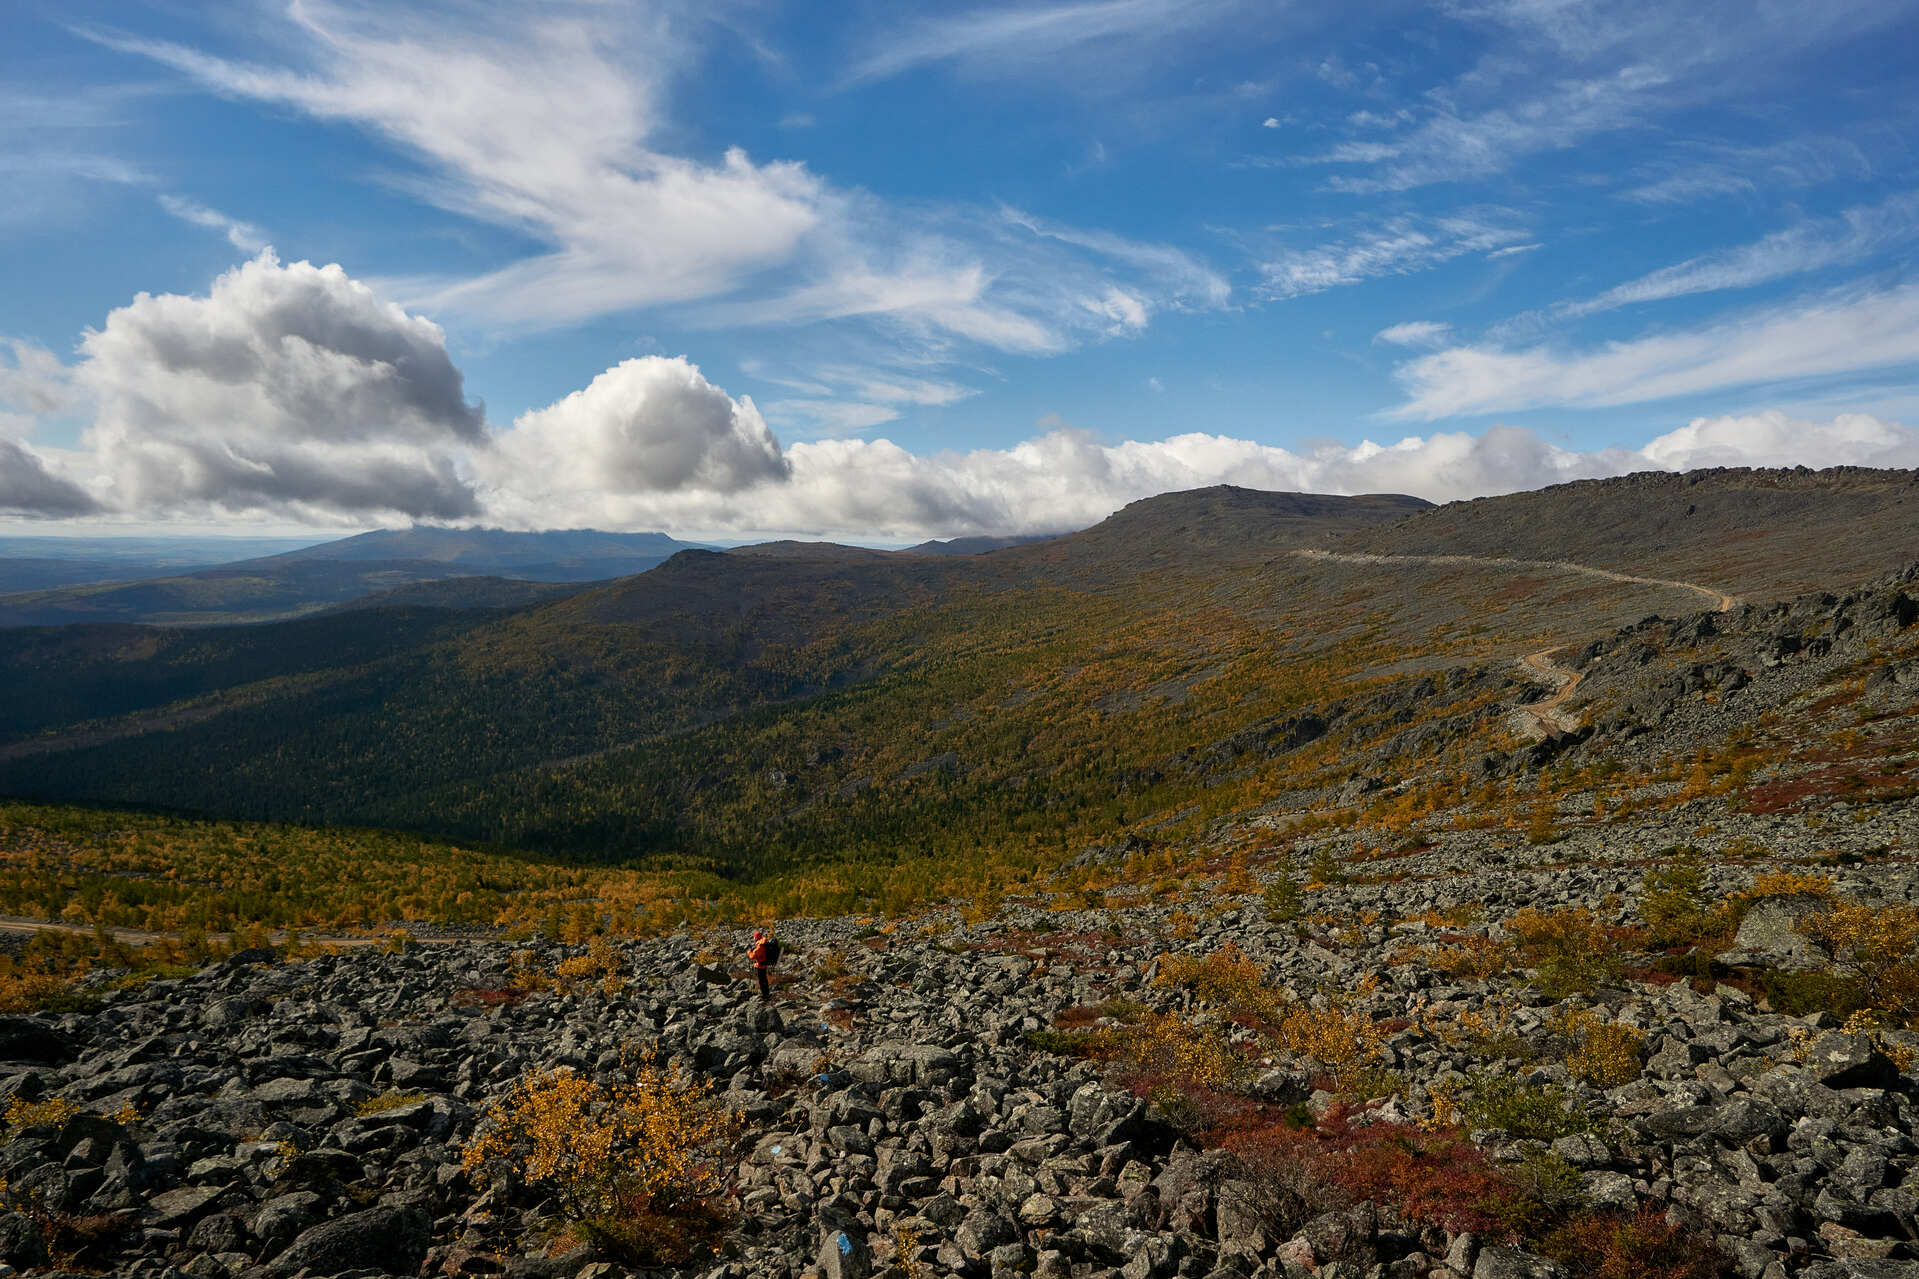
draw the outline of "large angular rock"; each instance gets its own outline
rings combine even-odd
[[[872,1257],[864,1233],[856,1229],[835,1229],[827,1232],[819,1251],[816,1267],[826,1279],[866,1279],[872,1273]]]
[[[1718,1140],[1729,1145],[1743,1145],[1755,1138],[1763,1136],[1775,1141],[1783,1139],[1791,1127],[1777,1107],[1763,1099],[1745,1096],[1737,1096],[1713,1107],[1707,1131]]]
[[[955,1232],[955,1240],[968,1258],[975,1261],[982,1260],[996,1248],[1007,1243],[1019,1242],[1020,1231],[1014,1223],[1001,1216],[982,1210],[976,1210],[967,1216]]]
[[[249,1232],[258,1239],[268,1256],[278,1252],[316,1222],[324,1214],[324,1202],[320,1195],[310,1191],[300,1190],[277,1196],[260,1205],[248,1222]]]
[[[1632,1179],[1624,1174],[1607,1170],[1585,1172],[1582,1177],[1582,1189],[1589,1206],[1596,1209],[1629,1212],[1635,1207],[1636,1197]]]
[[[1487,1247],[1480,1250],[1472,1275],[1473,1279],[1570,1279],[1570,1273],[1558,1263],[1519,1249],[1504,1247]]]
[[[1730,963],[1762,961],[1776,967],[1795,971],[1829,967],[1832,957],[1796,929],[1801,921],[1824,910],[1831,904],[1829,898],[1816,894],[1790,894],[1763,898],[1749,909],[1734,939],[1733,949],[1721,957]]]
[[[22,1213],[12,1212],[0,1215],[0,1260],[16,1266],[34,1267],[44,1264],[48,1258],[44,1240],[39,1228],[33,1220]]]
[[[227,1193],[227,1185],[186,1186],[154,1196],[148,1203],[148,1215],[152,1225],[159,1229],[183,1229],[191,1226],[209,1213]]]
[[[1893,1259],[1836,1259],[1817,1262],[1801,1272],[1802,1279],[1919,1279],[1919,1262]]]
[[[1860,1087],[1885,1088],[1896,1082],[1900,1074],[1898,1066],[1877,1049],[1869,1037],[1835,1032],[1823,1036],[1812,1045],[1803,1066],[1813,1078],[1828,1088],[1839,1089]]]
[[[304,1269],[317,1276],[333,1276],[349,1270],[376,1269],[386,1273],[417,1273],[430,1243],[430,1223],[420,1214],[402,1209],[380,1206],[322,1223],[305,1230],[272,1264],[272,1274],[289,1277]]]
[[[55,1027],[34,1017],[14,1016],[0,1016],[0,1061],[53,1065],[61,1065],[74,1060],[80,1053],[72,1039]]]

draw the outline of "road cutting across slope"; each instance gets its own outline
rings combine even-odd
[[[1385,566],[1426,565],[1511,568],[1517,570],[1563,572],[1628,584],[1685,590],[1709,600],[1713,611],[1726,612],[1738,606],[1738,598],[1716,588],[1691,582],[1627,574],[1562,560],[1531,560],[1446,554],[1436,555],[1399,555],[1302,549],[1293,553],[1307,560],[1344,563],[1376,564]],[[1583,678],[1583,673],[1553,661],[1553,655],[1570,646],[1563,643],[1521,656],[1520,666],[1529,676],[1555,687],[1547,699],[1515,708],[1515,726],[1529,735],[1543,736],[1576,731],[1580,720],[1564,707]]]

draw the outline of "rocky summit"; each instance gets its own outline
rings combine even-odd
[[[1056,909],[1014,905],[970,924],[950,911],[894,928],[844,918],[791,924],[774,1001],[762,1004],[745,973],[717,961],[743,955],[744,935],[683,936],[606,946],[620,981],[524,985],[584,949],[457,939],[283,959],[244,951],[197,973],[104,992],[96,1011],[0,1020],[1,1089],[13,1106],[0,1172],[39,1208],[0,1217],[0,1252],[15,1268],[256,1279],[389,1274],[615,1275],[629,1270],[557,1235],[555,1201],[514,1176],[482,1185],[461,1153],[489,1107],[532,1071],[563,1066],[584,1077],[617,1071],[634,1045],[655,1045],[670,1075],[705,1079],[742,1125],[728,1156],[729,1227],[715,1252],[685,1272],[712,1276],[1320,1276],[1502,1279],[1567,1274],[1563,1265],[1485,1230],[1449,1229],[1441,1217],[1302,1183],[1277,1201],[1229,1150],[1200,1148],[1187,1099],[1129,1085],[1113,1062],[1077,1055],[1074,1044],[1126,1019],[1169,1016],[1253,1047],[1246,1101],[1290,1114],[1298,1132],[1432,1133],[1436,1098],[1475,1118],[1471,1141],[1492,1167],[1545,1169],[1563,1196],[1674,1225],[1747,1278],[1918,1275],[1919,1190],[1911,1182],[1919,1104],[1911,1035],[1841,1029],[1831,1015],[1786,1016],[1736,984],[1614,974],[1584,997],[1556,1002],[1540,992],[1537,970],[1476,976],[1433,966],[1434,948],[1490,946],[1509,938],[1514,906],[1590,905],[1610,923],[1637,924],[1632,865],[1549,865],[1545,853],[1471,873],[1446,873],[1439,854],[1419,853],[1396,882],[1306,888],[1304,924],[1269,920],[1268,895],[1219,893],[1201,916],[1174,905]],[[1227,1019],[1232,997],[1203,978],[1224,954],[1303,1016],[1336,1008],[1374,1028],[1381,1102]],[[1582,1080],[1565,1047],[1580,1023],[1577,1010],[1631,1030],[1639,1057],[1622,1082]],[[1872,901],[1911,902],[1919,879],[1906,864],[1849,868],[1835,888]],[[1788,898],[1748,911],[1737,943],[1746,953],[1807,944],[1780,921]],[[1736,895],[1751,873],[1716,869],[1709,891]]]

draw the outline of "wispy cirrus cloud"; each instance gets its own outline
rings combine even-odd
[[[1410,321],[1394,325],[1380,331],[1374,337],[1373,342],[1412,347],[1432,347],[1442,345],[1451,333],[1451,326],[1445,322],[1425,321]]]
[[[1178,31],[1214,24],[1243,6],[1235,0],[1081,0],[1075,3],[1017,7],[978,7],[898,26],[882,27],[843,77],[843,87],[886,79],[925,65],[950,62],[983,66],[995,72],[1041,64],[1087,48],[1146,38],[1161,40]]]
[[[1807,220],[1753,242],[1697,257],[1650,273],[1607,290],[1591,298],[1563,303],[1551,308],[1553,318],[1577,318],[1630,305],[1723,290],[1747,288],[1796,275],[1864,262],[1892,247],[1919,240],[1919,194],[1906,193],[1874,205],[1850,209],[1833,218]]]
[[[977,390],[949,380],[922,376],[894,369],[880,369],[829,363],[809,365],[803,375],[784,375],[770,371],[755,360],[745,368],[749,375],[800,394],[766,402],[763,407],[770,423],[804,439],[857,434],[897,419],[904,407],[943,407],[974,396]]]
[[[1531,156],[1567,150],[1595,137],[1655,128],[1678,110],[1737,100],[1780,65],[1910,20],[1905,7],[1852,0],[1810,9],[1782,3],[1673,5],[1640,0],[1615,3],[1585,0],[1459,0],[1441,7],[1452,18],[1491,37],[1474,65],[1440,83],[1427,85],[1395,115],[1367,110],[1344,117],[1349,138],[1306,159],[1311,163],[1361,170],[1333,173],[1324,184],[1331,191],[1372,195],[1505,175]],[[1697,142],[1654,135],[1665,171],[1637,185],[1637,199],[1679,202],[1702,194],[1740,190],[1752,178],[1735,164],[1713,172],[1679,158]],[[1782,145],[1810,161],[1813,148],[1793,138]],[[1713,143],[1730,160],[1736,147]],[[1378,131],[1405,127],[1381,140]]]
[[[1594,76],[1567,79],[1529,97],[1477,111],[1442,105],[1400,138],[1390,142],[1357,141],[1336,146],[1316,159],[1320,164],[1361,166],[1372,171],[1363,175],[1334,175],[1325,180],[1327,190],[1351,194],[1372,195],[1487,177],[1505,172],[1520,159],[1540,152],[1564,150],[1593,135],[1628,128],[1645,122],[1659,103],[1659,92],[1669,84],[1670,73],[1655,66],[1633,65]]]
[[[218,232],[234,247],[250,255],[258,253],[269,246],[265,234],[257,227],[180,196],[163,193],[158,198],[161,207],[170,215],[186,223]]]
[[[8,196],[0,202],[0,229],[29,228],[72,216],[86,207],[85,190],[98,185],[132,187],[150,184],[153,179],[142,165],[117,154],[110,141],[112,132],[127,120],[131,103],[152,93],[152,86],[141,84],[77,87],[63,93],[40,93],[0,83],[0,177]]]
[[[226,97],[266,101],[369,129],[420,158],[427,170],[407,184],[413,192],[451,211],[531,233],[551,250],[473,279],[418,283],[416,301],[458,308],[501,322],[539,325],[575,320],[612,310],[709,296],[791,256],[800,238],[820,221],[824,185],[796,164],[758,165],[737,149],[710,165],[667,154],[648,146],[661,124],[659,97],[686,41],[662,14],[629,13],[617,20],[591,6],[560,6],[537,22],[499,16],[455,23],[440,15],[313,2],[288,10],[305,65],[270,66],[223,59],[180,44],[92,31],[103,44],[154,59]]]
[[[921,349],[958,340],[1022,355],[1055,355],[1089,341],[1136,335],[1162,310],[1204,310],[1226,304],[1232,292],[1226,279],[1183,250],[1036,219],[1014,211],[959,208],[922,212],[918,220],[902,227],[882,202],[848,195],[837,218],[815,238],[811,260],[795,265],[794,282],[751,298],[715,300],[685,312],[695,324],[712,327],[787,325],[852,318],[873,320],[912,338]]]
[[[1663,333],[1578,350],[1543,344],[1513,349],[1502,345],[1454,346],[1408,362],[1395,372],[1408,397],[1386,417],[1428,419],[1558,406],[1593,407],[1625,405],[1727,389],[1901,367],[1919,363],[1919,284],[1887,289],[1845,292],[1731,316],[1694,330]]]
[[[1259,294],[1270,299],[1290,298],[1354,284],[1377,277],[1414,273],[1468,254],[1490,252],[1527,238],[1529,232],[1515,224],[1515,219],[1503,211],[1471,210],[1450,216],[1433,218],[1397,216],[1338,241],[1261,255],[1258,269],[1264,280]]]
[[[769,422],[798,438],[831,438],[860,434],[899,418],[899,410],[889,405],[868,402],[825,399],[784,399],[769,402],[763,407]]]
[[[1842,136],[1793,137],[1764,146],[1681,140],[1666,155],[1638,167],[1615,194],[1621,199],[1650,206],[1691,206],[1719,198],[1810,187],[1833,182],[1861,180],[1869,176],[1875,165],[1860,143]]]
[[[441,208],[527,234],[546,248],[474,276],[388,277],[381,286],[407,305],[509,331],[554,327],[637,309],[671,308],[693,325],[796,325],[859,319],[913,334],[1025,354],[1054,354],[1091,340],[1137,332],[1164,305],[1215,305],[1224,287],[1188,256],[1101,233],[1023,232],[1016,240],[1004,218],[982,208],[899,208],[863,191],[840,188],[799,161],[758,159],[735,147],[710,160],[677,153],[666,144],[681,132],[666,110],[670,87],[701,58],[702,20],[662,0],[617,9],[583,0],[562,0],[532,16],[513,9],[403,11],[331,0],[308,0],[291,10],[290,61],[274,66],[217,57],[185,45],[94,30],[93,39],[167,65],[219,95],[280,105],[357,126],[410,154],[422,166],[416,175],[387,180]]]
[[[1233,291],[1227,278],[1183,249],[1170,245],[1138,241],[1106,231],[1071,226],[1040,218],[1006,205],[999,211],[1006,222],[1037,237],[1081,248],[1101,257],[1134,267],[1161,285],[1158,291],[1170,304],[1186,309],[1202,310],[1226,305]]]

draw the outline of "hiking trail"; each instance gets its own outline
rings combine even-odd
[[[1450,554],[1433,555],[1338,552],[1314,549],[1297,549],[1294,554],[1305,559],[1327,562],[1394,565],[1494,566],[1577,574],[1621,583],[1684,590],[1706,598],[1715,612],[1728,612],[1739,605],[1737,597],[1713,587],[1679,580],[1627,574],[1562,560],[1530,560]],[[1519,666],[1529,677],[1553,686],[1553,692],[1541,701],[1519,705],[1513,711],[1514,727],[1527,736],[1544,737],[1577,731],[1581,723],[1577,715],[1563,708],[1583,679],[1583,673],[1555,662],[1552,657],[1572,645],[1561,643],[1520,657]]]

